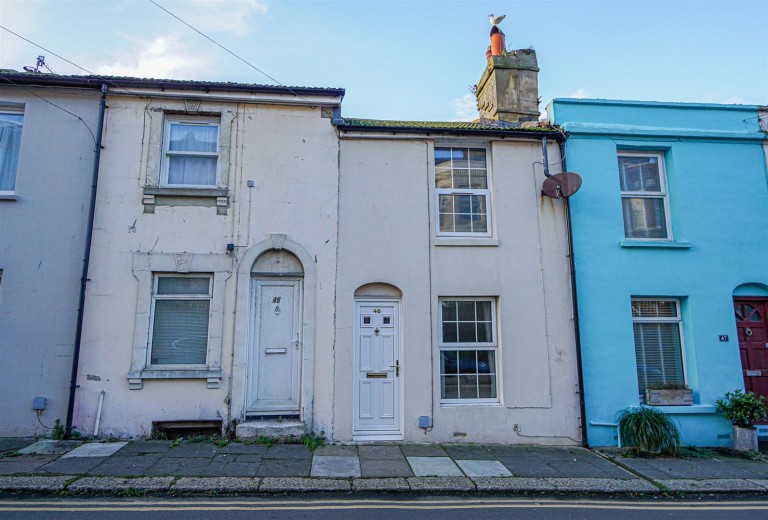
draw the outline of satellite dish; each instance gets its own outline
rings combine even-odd
[[[564,172],[552,175],[546,178],[542,186],[542,193],[552,198],[561,199],[569,197],[578,191],[581,186],[582,180],[579,174],[572,172]]]

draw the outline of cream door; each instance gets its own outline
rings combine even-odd
[[[399,333],[399,302],[366,302],[358,301],[356,305],[354,387],[354,437],[365,437],[394,438],[401,435],[401,380],[402,372]]]
[[[301,343],[300,331],[301,319],[301,280],[255,279],[253,283],[253,296],[255,300],[248,368],[247,403],[246,413],[250,415],[262,414],[266,415],[299,414]]]

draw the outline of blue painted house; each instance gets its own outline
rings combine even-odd
[[[768,178],[766,174],[765,138],[757,106],[566,99],[555,99],[548,107],[549,118],[570,134],[566,146],[567,169],[583,175],[583,188],[570,200],[575,263],[587,433],[590,446],[617,444],[616,417],[621,410],[655,399],[645,390],[690,388],[689,404],[660,405],[679,425],[685,445],[730,446],[731,425],[715,411],[714,402],[727,391],[745,387],[768,396]]]

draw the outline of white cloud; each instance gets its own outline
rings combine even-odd
[[[477,102],[474,94],[469,93],[461,97],[451,100],[450,105],[453,114],[452,119],[460,121],[472,121],[480,116],[479,115],[477,109]]]
[[[589,97],[585,89],[584,88],[580,88],[575,91],[566,97],[571,98],[575,98],[582,99],[587,98]]]
[[[203,55],[191,52],[185,43],[179,38],[175,36],[160,36],[149,42],[139,45],[139,50],[135,55],[108,65],[104,64],[96,68],[96,73],[108,75],[154,78],[189,79],[198,76],[206,69],[210,59]]]
[[[204,33],[231,33],[236,36],[244,36],[251,32],[255,23],[252,18],[256,15],[267,15],[268,9],[265,0],[198,0],[192,1],[186,0],[182,2],[174,1],[158,1],[159,4]],[[174,20],[170,20],[176,23],[181,23]]]

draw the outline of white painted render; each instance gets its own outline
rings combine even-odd
[[[353,440],[353,404],[352,391],[355,291],[364,284],[379,282],[393,285],[402,292],[402,317],[403,439],[420,442],[491,442],[541,444],[577,444],[580,440],[578,390],[564,203],[541,195],[543,171],[540,140],[469,140],[465,137],[446,139],[342,133],[340,170],[339,235],[334,418],[334,438],[343,441]],[[494,297],[497,303],[499,402],[494,404],[441,405],[438,339],[439,297]],[[489,146],[494,219],[492,239],[443,239],[435,240],[434,145]],[[418,428],[418,416],[432,417],[432,431]],[[557,146],[550,145],[549,158],[559,157]]]
[[[23,111],[24,118],[15,194],[0,199],[0,268],[3,272],[0,288],[0,366],[4,369],[0,385],[0,436],[49,435],[51,431],[40,424],[32,407],[33,397],[47,397],[47,406],[39,420],[50,429],[56,419],[65,422],[75,333],[79,292],[95,145],[91,132],[96,133],[99,93],[83,90],[27,87],[21,89],[5,85],[0,91],[0,110],[11,109]],[[58,108],[44,101],[41,96],[56,104]]]

